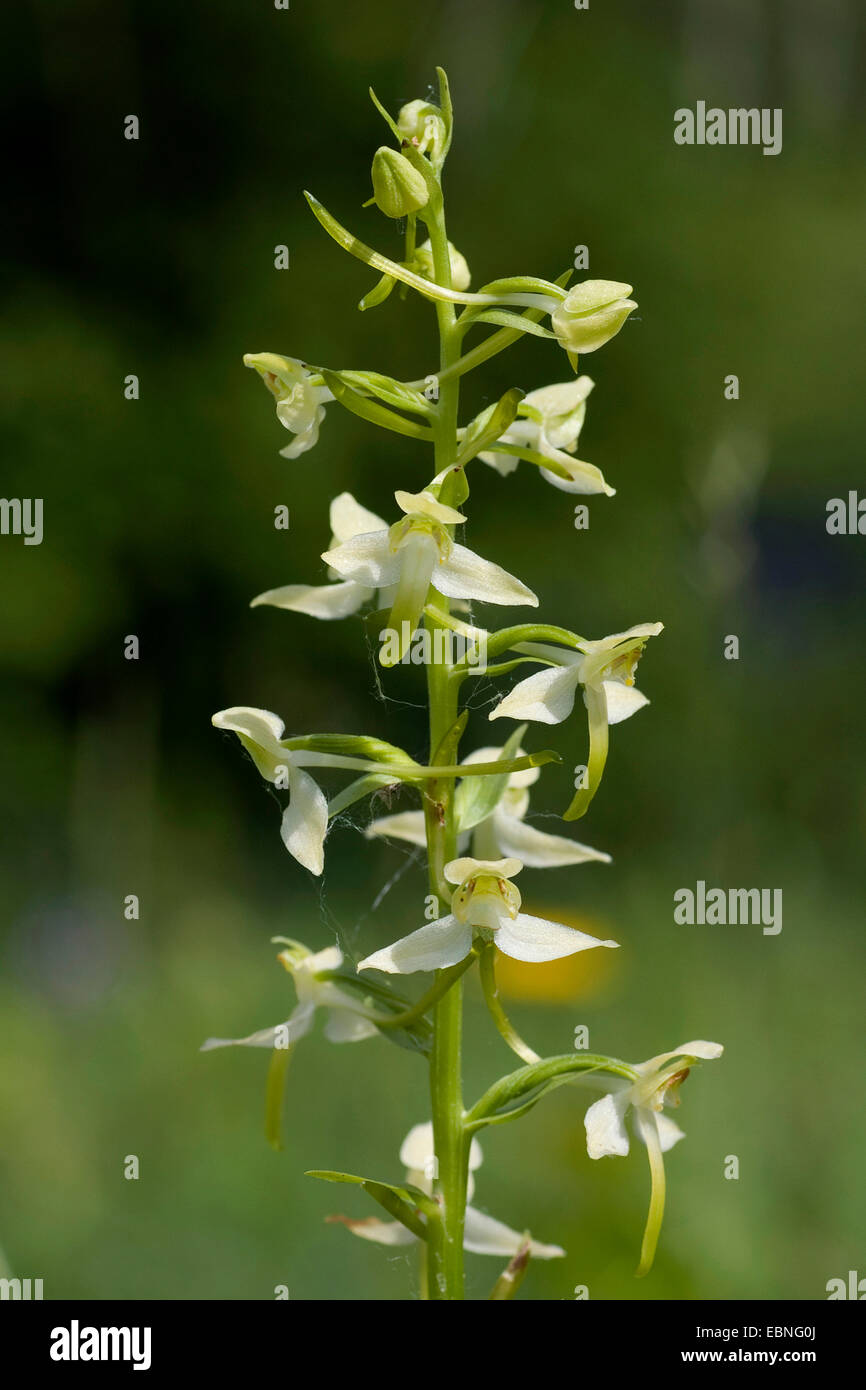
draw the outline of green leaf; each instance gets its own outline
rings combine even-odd
[[[352,413],[374,424],[400,434],[432,443],[435,437],[430,429],[414,421],[408,420],[393,411],[346,385],[339,374],[323,369],[322,377],[337,401]]]
[[[426,1215],[438,1219],[438,1207],[434,1201],[419,1189],[409,1185],[403,1187],[379,1182],[358,1176],[330,1170],[309,1170],[305,1175],[325,1181],[361,1186],[381,1206],[423,1241],[427,1239],[426,1227],[418,1213],[418,1208]]]
[[[477,323],[487,323],[516,329],[520,332],[547,339],[554,339],[556,335],[550,330],[524,315],[501,309],[470,311],[460,317],[460,326],[467,329]]]
[[[510,388],[499,401],[482,412],[467,427],[456,461],[458,466],[463,466],[479,453],[483,451],[498,440],[512,424],[516,416],[518,406],[524,394],[520,388]]]
[[[398,126],[386,109],[379,100],[371,86],[368,90],[371,99],[375,107],[397,140],[398,148],[402,143],[402,136]]]
[[[471,777],[459,783],[455,796],[455,817],[458,834],[472,829],[490,816],[506,790],[509,773],[479,777]],[[501,758],[510,759],[514,757],[528,726],[524,723],[515,729],[502,749]]]

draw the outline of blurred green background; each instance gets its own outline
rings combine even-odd
[[[401,1137],[428,1113],[424,1064],[379,1038],[351,1048],[307,1038],[291,1064],[284,1153],[271,1153],[262,1135],[265,1053],[197,1053],[207,1035],[236,1036],[286,1017],[293,996],[268,939],[279,932],[363,955],[419,924],[424,872],[395,846],[365,844],[363,805],[331,833],[324,878],[314,882],[282,849],[274,801],[234,741],[210,728],[211,712],[236,703],[276,709],[292,731],[370,731],[424,754],[421,673],[398,671],[379,699],[360,620],[331,624],[246,605],[263,588],[320,577],[329,499],[344,488],[388,516],[394,487],[420,488],[430,474],[423,446],[382,435],[331,405],[317,449],[290,463],[276,453],[288,440],[242,352],[270,350],[414,379],[435,367],[433,311],[411,298],[361,316],[354,307],[374,278],[324,236],[300,196],[309,187],[350,227],[391,255],[401,241],[367,199],[371,155],[388,136],[365,93],[370,83],[390,109],[428,92],[436,62],[449,70],[458,122],[446,180],[450,233],[480,282],[521,271],[556,277],[586,243],[591,275],[632,281],[641,310],[586,368],[597,382],[580,448],[619,491],[590,501],[590,530],[574,530],[571,501],[524,466],[507,481],[476,464],[469,541],[538,591],[544,617],[595,636],[660,617],[667,627],[640,665],[651,708],[613,732],[607,777],[578,836],[614,854],[614,864],[523,875],[525,906],[617,937],[624,949],[536,981],[511,974],[509,1009],[538,1050],[569,1051],[577,1023],[589,1025],[591,1048],[638,1061],[696,1036],[724,1042],[726,1056],[688,1081],[679,1117],[689,1136],[668,1158],[669,1206],[656,1268],[645,1282],[632,1279],[649,1190],[644,1153],[590,1163],[582,1134],[587,1092],[562,1088],[518,1124],[488,1132],[475,1204],[568,1250],[567,1259],[535,1267],[521,1297],[568,1299],[580,1283],[596,1298],[824,1298],[827,1279],[866,1268],[863,1105],[863,537],[826,535],[825,502],[863,484],[864,392],[855,366],[863,300],[863,10],[850,0],[821,4],[660,0],[575,10],[569,0],[453,0],[433,6],[294,0],[288,12],[235,0],[29,0],[6,16],[2,106],[23,158],[6,173],[3,369],[3,495],[45,498],[44,544],[2,537],[2,847],[4,899],[0,989],[0,1245],[14,1274],[44,1278],[46,1298],[266,1298],[282,1283],[293,1298],[400,1299],[418,1294],[414,1258],[357,1241],[326,1214],[370,1215],[364,1194],[305,1180],[304,1169],[337,1167],[397,1181]],[[697,102],[784,108],[784,149],[676,147],[672,112]],[[696,883],[784,890],[784,928],[675,926],[673,892]],[[464,416],[516,384],[527,390],[569,376],[558,346],[529,339],[471,378]],[[513,1061],[468,988],[466,1094],[472,1098]],[[563,749],[565,766],[545,772],[532,805],[546,816],[564,808],[586,738],[581,718],[527,740]],[[500,1265],[470,1256],[470,1291],[484,1297]],[[482,689],[465,747],[490,741]],[[128,893],[141,895],[141,920],[123,919]],[[123,660],[124,637],[140,636],[140,661]],[[140,116],[140,141],[122,139],[127,114]],[[278,504],[291,506],[291,531],[273,529]],[[124,400],[126,374],[140,376],[141,400]],[[291,270],[274,270],[274,246],[290,247]],[[740,376],[740,400],[723,399],[726,374]],[[124,1180],[125,1155],[139,1155],[141,1179]],[[722,658],[727,634],[740,636],[740,660]],[[722,1175],[729,1154],[740,1159],[738,1182]]]

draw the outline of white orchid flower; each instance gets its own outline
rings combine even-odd
[[[275,399],[277,416],[281,424],[296,435],[294,442],[279,451],[282,457],[293,459],[314,447],[318,440],[319,427],[325,415],[324,404],[334,399],[332,392],[326,386],[313,384],[313,374],[299,361],[275,353],[244,354],[244,364],[256,370]]]
[[[327,799],[311,776],[303,770],[304,766],[344,766],[344,761],[331,759],[325,754],[287,749],[281,741],[284,731],[283,721],[270,711],[247,707],[232,707],[216,713],[212,719],[213,726],[236,734],[266,781],[289,790],[290,801],[282,816],[281,837],[290,854],[302,865],[318,876],[323,872],[324,843],[328,822]]]
[[[677,1124],[662,1113],[665,1105],[679,1106],[679,1088],[697,1061],[718,1059],[724,1051],[722,1044],[699,1040],[685,1043],[673,1052],[661,1054],[633,1067],[636,1079],[630,1083],[623,1081],[618,1089],[592,1104],[586,1112],[585,1123],[589,1158],[596,1159],[611,1155],[628,1155],[629,1137],[625,1122],[631,1110],[636,1131],[647,1147],[651,1171],[652,1191],[638,1274],[646,1274],[652,1264],[664,1213],[665,1197],[665,1176],[663,1155],[685,1136]]]
[[[575,359],[577,354],[596,351],[618,333],[628,317],[638,306],[630,297],[633,287],[625,283],[602,280],[587,280],[573,287],[553,310],[551,316],[551,326],[561,346]]]
[[[417,494],[397,490],[395,498],[405,517],[389,529],[384,527],[352,537],[321,556],[342,577],[373,588],[397,587],[388,626],[397,636],[394,653],[382,664],[394,664],[403,658],[418,625],[431,586],[449,598],[475,600],[505,605],[539,605],[536,595],[511,574],[453,541],[447,528],[465,522],[465,517],[453,508],[440,503],[429,489]]]
[[[463,1248],[470,1253],[511,1258],[527,1245],[526,1235],[513,1230],[503,1223],[467,1204],[465,1215]],[[406,1168],[406,1182],[432,1197],[435,1168],[433,1126],[429,1122],[413,1126],[400,1148],[400,1160]],[[402,1246],[416,1243],[417,1237],[398,1221],[387,1222],[375,1217],[363,1220],[339,1219],[354,1234],[364,1239],[388,1246]],[[484,1158],[480,1145],[474,1137],[470,1145],[467,1201],[471,1200],[474,1190],[473,1172],[479,1168]],[[528,1240],[528,1251],[535,1259],[550,1259],[564,1256],[565,1252],[561,1247]]]
[[[282,1050],[291,1047],[312,1030],[316,1009],[324,1008],[328,1014],[324,1035],[332,1042],[356,1042],[376,1034],[379,1030],[367,1015],[363,1003],[328,977],[328,972],[339,970],[343,963],[343,954],[336,945],[314,954],[297,942],[279,953],[278,958],[292,977],[297,993],[297,1005],[286,1021],[239,1039],[210,1038],[201,1046],[201,1052],[229,1046],[255,1047]]]
[[[610,855],[564,837],[543,832],[525,821],[530,805],[529,788],[539,779],[541,769],[530,768],[509,774],[504,792],[490,814],[458,838],[458,847],[465,850],[470,844],[475,859],[517,858],[528,868],[549,868],[569,866],[591,861],[611,863]],[[395,838],[422,848],[426,845],[426,829],[423,811],[407,811],[375,819],[365,830],[365,837]],[[503,755],[502,747],[484,747],[473,752],[463,760],[463,764],[498,761]],[[513,755],[518,758],[526,755],[519,747]]]
[[[497,442],[530,450],[543,455],[566,470],[570,475],[568,479],[547,468],[540,468],[542,476],[555,487],[566,492],[577,494],[604,493],[610,497],[616,492],[606,482],[600,470],[592,465],[573,458],[586,413],[586,402],[594,384],[588,376],[580,376],[574,381],[555,384],[531,392],[524,397],[517,408],[517,417]],[[495,448],[481,452],[479,457],[505,477],[517,468],[519,460],[515,455],[498,452]]]
[[[252,600],[251,606],[267,605],[302,613],[323,620],[341,619],[355,613],[376,595],[376,588],[351,580],[342,580],[332,568],[329,574],[334,582],[324,585],[290,584],[266,591]],[[360,505],[349,492],[343,492],[330,503],[331,549],[360,535],[385,529],[387,524],[382,518]]]
[[[565,818],[574,819],[586,809],[599,784],[607,758],[609,725],[624,721],[650,702],[634,685],[634,673],[647,639],[663,631],[662,623],[646,623],[597,640],[584,640],[579,651],[542,644],[519,644],[519,650],[553,663],[516,684],[509,693],[489,714],[490,720],[505,717],[551,724],[560,723],[571,714],[579,686],[583,687],[589,727],[589,755],[585,786],[579,790]]]
[[[515,959],[537,963],[567,957],[577,952],[599,946],[615,947],[619,944],[611,940],[603,941],[569,927],[521,912],[521,894],[510,880],[524,867],[516,857],[490,861],[466,857],[451,861],[443,870],[447,882],[457,886],[451,901],[452,913],[428,924],[358,963],[358,970],[371,969],[403,974],[447,968],[467,958],[476,936],[484,942],[494,942],[500,951]]]

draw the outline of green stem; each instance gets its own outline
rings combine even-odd
[[[436,1003],[433,1018],[433,1042],[430,1061],[430,1092],[440,1207],[440,1220],[428,1222],[428,1290],[432,1299],[461,1300],[464,1295],[463,1241],[468,1165],[468,1143],[463,1124],[462,1071],[462,980],[457,980]],[[453,779],[430,780],[424,795],[430,889],[446,905],[450,891],[444,877],[444,866],[456,853]],[[457,692],[446,664],[431,662],[427,666],[430,731],[430,763],[456,760],[459,732],[451,735],[457,720]],[[435,473],[452,465],[456,457],[459,381],[455,376],[442,383],[434,424]],[[437,199],[428,220],[436,281],[447,288],[451,286],[450,263],[441,199]],[[440,370],[447,371],[459,353],[453,304],[436,301],[440,343]],[[431,590],[429,609],[425,621],[432,634],[442,625],[438,613],[447,621],[450,601]]]

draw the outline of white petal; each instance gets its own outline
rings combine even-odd
[[[461,760],[462,765],[470,765],[480,762],[490,762],[499,760],[502,755],[502,746],[485,746],[474,751]],[[508,778],[508,788],[526,788],[534,784],[539,778],[541,774],[540,768],[534,767],[511,773]],[[521,748],[515,752],[515,757],[525,757],[525,751]]]
[[[502,852],[516,856],[528,867],[547,868],[579,864],[590,861],[611,862],[611,856],[563,836],[547,834],[519,819],[505,813],[500,806],[493,813],[496,838]]]
[[[582,650],[588,653],[596,653],[610,650],[631,639],[648,637],[658,635],[663,631],[664,625],[659,622],[638,624],[627,630],[615,633],[600,639],[582,641],[580,645]]]
[[[504,922],[495,934],[495,943],[500,951],[515,959],[536,963],[567,957],[580,951],[600,946],[614,948],[619,944],[611,940],[602,940],[569,927],[527,914],[520,913],[514,920]]]
[[[481,860],[469,857],[452,860],[444,866],[443,875],[449,883],[459,885],[473,873],[491,874],[509,879],[515,876],[523,866],[519,858],[505,858],[498,860]]]
[[[326,971],[334,971],[339,969],[343,963],[343,953],[339,946],[332,945],[306,957],[294,969],[301,970],[314,974]]]
[[[713,1060],[718,1058],[722,1055],[724,1050],[723,1045],[703,1040],[695,1040],[682,1045],[671,1056],[681,1054],[706,1060]]]
[[[630,1103],[629,1089],[613,1094],[607,1094],[590,1106],[585,1115],[585,1125],[587,1140],[587,1151],[590,1158],[595,1159],[611,1155],[623,1156],[629,1153],[629,1139],[624,1121],[624,1117]]]
[[[333,1009],[329,1011],[324,1032],[328,1040],[335,1043],[359,1041],[377,1034],[379,1030],[374,1023],[360,1014],[346,1009]]]
[[[539,470],[545,480],[558,489],[571,494],[584,495],[604,494],[613,497],[617,491],[607,483],[600,469],[596,466],[580,460],[576,460],[566,453],[554,450],[548,450],[549,454],[571,475],[567,479],[544,467]]]
[[[417,1237],[399,1222],[384,1222],[375,1216],[356,1220],[342,1219],[340,1223],[358,1237],[387,1246],[405,1246],[415,1242]]]
[[[607,705],[608,724],[617,724],[628,718],[650,702],[636,687],[626,685],[619,681],[607,680],[603,684]]]
[[[292,1045],[309,1032],[313,1021],[315,1006],[311,1001],[297,1007],[287,1021],[273,1027],[260,1030],[244,1038],[236,1039],[210,1038],[200,1047],[201,1052],[229,1046],[246,1046],[275,1049],[278,1038],[282,1050]]]
[[[281,836],[286,847],[296,860],[316,875],[322,874],[324,858],[324,843],[328,822],[327,799],[311,776],[299,768],[289,765],[289,784],[290,802],[283,815],[281,827]]]
[[[375,590],[351,581],[316,586],[298,585],[286,585],[264,592],[253,599],[250,606],[272,606],[325,620],[341,619],[354,613],[373,596]]]
[[[398,505],[405,514],[423,515],[432,520],[448,525],[458,525],[466,522],[466,517],[455,509],[439,502],[433,494],[427,490],[414,494],[398,489],[394,495]]]
[[[423,811],[407,811],[379,818],[371,822],[364,832],[366,838],[382,837],[399,839],[421,847],[426,846],[426,831]]]
[[[335,543],[342,543],[358,535],[387,529],[387,523],[381,518],[358,503],[351,493],[343,492],[333,499],[330,505],[330,524]]]
[[[430,971],[456,964],[468,955],[472,945],[472,928],[467,924],[459,923],[454,916],[448,915],[423,927],[359,962],[357,969],[378,969],[386,973],[413,973],[419,971]]]
[[[490,719],[504,717],[553,724],[561,722],[571,714],[579,681],[579,666],[570,665],[565,667],[548,667],[519,682],[489,715]]]
[[[513,1230],[503,1223],[468,1205],[465,1212],[464,1248],[472,1253],[503,1257],[515,1256],[524,1243],[526,1236]],[[566,1252],[560,1247],[529,1240],[529,1252],[536,1259],[548,1259],[563,1256]]]
[[[537,596],[517,578],[463,546],[454,544],[447,558],[441,561],[433,575],[432,582],[437,591],[448,597],[470,599],[503,605],[521,605],[538,606]]]
[[[400,561],[396,552],[391,550],[388,530],[381,530],[358,535],[323,553],[321,558],[339,574],[343,577],[373,588],[398,583],[400,575]]]
[[[320,408],[317,414],[317,418],[303,431],[297,434],[293,442],[278,451],[280,456],[290,459],[298,457],[314,447],[318,440],[319,434],[319,427],[325,411]],[[285,419],[280,422],[286,424]]]
[[[290,755],[279,743],[284,731],[283,721],[275,714],[269,711],[250,707],[230,707],[213,715],[212,724],[217,728],[235,732],[251,756],[261,775],[271,782],[276,780],[278,767],[286,766],[290,760]]]
[[[523,399],[521,406],[530,406],[541,412],[544,417],[553,418],[570,414],[586,401],[594,386],[593,380],[587,375],[582,375],[572,381],[557,383],[531,391]]]
[[[400,1162],[406,1168],[428,1173],[434,1157],[434,1141],[433,1126],[431,1122],[426,1122],[414,1126],[404,1140],[399,1152]],[[481,1147],[477,1139],[473,1137],[470,1145],[469,1172],[477,1170],[483,1162],[483,1155]]]
[[[503,477],[508,476],[518,468],[519,460],[513,456],[490,451],[483,451],[477,456],[480,460],[492,467]]]
[[[669,1117],[661,1113],[656,1113],[655,1117],[660,1145],[663,1152],[667,1152],[680,1140],[685,1137],[684,1131]]]

